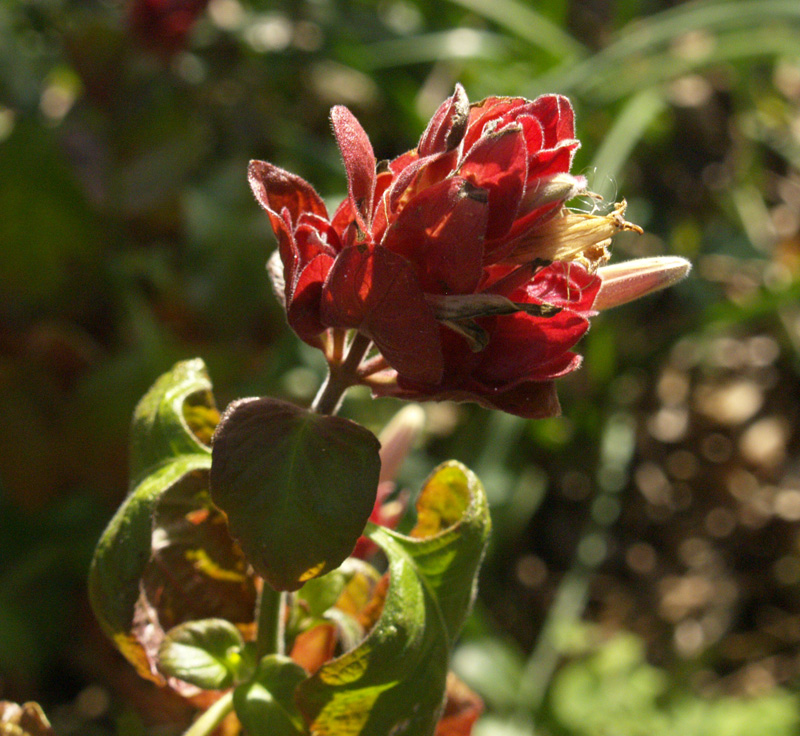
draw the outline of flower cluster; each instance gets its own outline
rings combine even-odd
[[[525,417],[548,417],[560,411],[553,380],[578,368],[581,358],[570,350],[588,328],[602,280],[599,269],[606,262],[611,235],[622,229],[639,229],[623,220],[624,203],[605,216],[574,212],[564,202],[588,191],[585,179],[568,173],[576,150],[573,111],[567,98],[549,94],[533,100],[495,96],[471,105],[460,85],[434,114],[416,148],[391,161],[377,163],[367,135],[347,108],[334,107],[330,116],[348,177],[348,195],[331,218],[321,198],[305,180],[266,162],[251,161],[248,178],[258,201],[267,212],[280,246],[269,270],[292,327],[303,340],[323,349],[335,331],[356,330],[374,343],[380,355],[362,366],[361,378],[375,393],[417,400],[469,400]]]

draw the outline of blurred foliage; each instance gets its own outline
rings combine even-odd
[[[42,702],[58,734],[179,734],[192,709],[138,679],[102,638],[88,610],[84,578],[94,541],[127,491],[127,430],[134,405],[154,379],[178,360],[201,355],[210,366],[221,407],[235,397],[267,394],[307,403],[321,379],[321,360],[289,333],[263,272],[273,238],[245,183],[247,160],[264,158],[306,177],[331,201],[344,192],[344,175],[326,117],[331,104],[348,104],[367,128],[380,158],[413,147],[431,110],[461,81],[474,101],[489,94],[567,93],[574,102],[582,145],[575,166],[606,199],[627,197],[629,218],[646,229],[645,237],[618,237],[618,257],[675,253],[694,260],[694,276],[674,290],[599,317],[581,347],[586,367],[560,384],[565,417],[531,423],[465,406],[429,405],[427,438],[403,471],[403,483],[415,488],[439,460],[455,456],[479,472],[492,502],[495,532],[482,579],[480,603],[456,656],[464,679],[488,700],[482,734],[540,733],[741,733],[742,723],[765,735],[796,732],[800,634],[800,431],[800,7],[795,0],[600,1],[446,0],[215,0],[186,3],[190,16],[147,17],[148,0],[7,0],[0,7],[0,526],[0,699]],[[398,406],[354,391],[344,412],[378,430]],[[559,628],[585,618],[620,636],[588,638],[580,655],[566,653]],[[508,679],[470,680],[476,662]]]
[[[789,736],[796,733],[800,723],[795,695],[778,688],[758,698],[743,699],[727,695],[712,699],[696,696],[664,670],[647,663],[642,640],[628,633],[605,636],[591,627],[574,625],[561,630],[559,649],[567,661],[550,684],[548,699],[536,727],[524,718],[525,704],[518,700],[516,686],[523,674],[524,659],[500,645],[485,639],[478,644],[465,646],[455,664],[482,686],[495,710],[493,714],[478,725],[476,736],[497,735],[508,736],[545,733],[590,736],[609,734],[632,736],[683,734],[687,736],[746,736],[752,733],[762,733],[771,736]]]

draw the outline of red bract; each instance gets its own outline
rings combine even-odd
[[[377,164],[366,133],[346,107],[334,107],[331,118],[348,177],[348,196],[331,218],[322,200],[306,181],[266,162],[253,161],[248,176],[255,195],[268,214],[279,243],[280,265],[272,260],[270,272],[285,304],[290,325],[305,342],[325,349],[334,330],[355,330],[372,340],[381,356],[362,364],[361,378],[375,393],[420,400],[439,399],[469,400],[526,417],[552,416],[560,411],[552,380],[577,368],[581,358],[569,350],[586,331],[601,281],[595,270],[606,261],[608,238],[619,229],[633,228],[622,219],[622,205],[607,217],[571,212],[563,202],[586,191],[585,179],[568,174],[578,142],[575,138],[572,107],[566,98],[550,94],[534,100],[494,97],[471,105],[459,85],[432,117],[416,148],[391,161]]]

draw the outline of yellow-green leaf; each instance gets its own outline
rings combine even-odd
[[[306,673],[300,666],[287,657],[280,655],[268,655],[260,661],[255,677],[250,681],[238,686],[234,692],[234,706],[238,717],[249,736],[301,736],[305,733],[302,719],[294,702],[294,693],[297,686],[306,679]]]
[[[427,537],[408,537],[384,528],[373,527],[367,535],[387,553],[390,582],[381,616],[365,639],[357,647],[323,666],[315,675],[299,685],[296,700],[314,736],[426,736],[433,735],[443,702],[451,647],[462,626],[474,596],[476,576],[488,538],[490,522],[485,494],[477,477],[463,465],[452,461],[439,467],[428,480],[420,498],[423,509],[436,497],[438,506],[462,508],[459,516]]]
[[[136,407],[132,426],[131,453],[132,489],[103,534],[97,546],[90,569],[89,590],[93,610],[102,627],[142,676],[164,685],[164,678],[157,668],[158,649],[167,630],[188,620],[218,617],[237,623],[250,623],[255,599],[255,587],[240,549],[228,533],[224,515],[211,504],[207,486],[212,453],[196,431],[206,431],[215,414],[211,385],[201,360],[178,363],[170,372],[160,377]],[[169,683],[181,690],[180,682]]]

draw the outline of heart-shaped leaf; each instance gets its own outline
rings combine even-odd
[[[436,516],[439,523],[425,522],[425,536],[409,537],[381,527],[372,527],[367,535],[384,550],[389,560],[389,585],[381,615],[367,637],[354,649],[326,664],[313,676],[299,685],[296,699],[312,733],[319,736],[427,736],[434,733],[443,703],[450,651],[468,613],[474,594],[476,577],[488,537],[490,522],[485,494],[478,478],[462,464],[452,461],[439,467],[426,482],[418,507],[422,516]]]
[[[380,469],[379,443],[372,433],[349,420],[313,413],[288,403],[268,398],[251,398],[233,402],[224,413],[214,438],[211,489],[213,501],[227,514],[230,528],[254,569],[278,590],[296,590],[306,581],[339,566],[352,550],[366,523],[374,505]]]
[[[180,363],[157,381],[136,407],[132,428],[131,491],[101,537],[90,568],[89,585],[91,604],[100,624],[142,676],[164,685],[164,677],[157,667],[158,650],[166,631],[185,621],[215,617],[242,624],[252,622],[256,589],[241,551],[230,536],[223,514],[212,505],[208,492],[208,474],[211,464],[211,451],[202,440],[208,437],[218,415],[211,394],[211,385],[201,360]],[[178,681],[169,684],[189,695]]]
[[[224,689],[232,686],[236,680],[243,678],[247,670],[244,641],[240,632],[232,623],[222,619],[207,619],[188,622],[175,627],[168,632],[159,649],[159,668],[165,675],[183,680],[203,689]]]
[[[305,733],[302,719],[294,703],[294,692],[299,683],[307,678],[304,669],[287,657],[279,655],[268,655],[261,660],[253,680],[238,686],[234,692],[233,700],[236,714],[249,736],[300,736]]]

